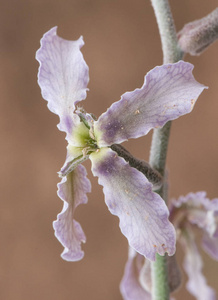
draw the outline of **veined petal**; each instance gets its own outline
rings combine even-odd
[[[185,236],[184,234],[181,240],[185,254],[184,264],[183,265],[186,272],[188,276],[187,289],[192,295],[196,297],[197,300],[203,300],[207,299],[214,300],[216,299],[215,292],[212,288],[207,285],[206,279],[202,273],[202,269],[203,265],[201,257],[199,253],[196,245],[194,241],[194,238],[190,230],[187,230]]]
[[[91,154],[90,158],[92,162],[92,171],[94,175],[99,177],[99,183],[103,186],[103,190],[105,195],[105,201],[111,213],[119,217],[120,221],[120,227],[122,232],[127,238],[130,246],[145,257],[153,261],[155,260],[155,254],[158,253],[163,256],[166,251],[169,255],[173,255],[175,251],[175,231],[173,225],[169,222],[168,217],[169,213],[164,201],[158,194],[152,191],[152,185],[142,173],[132,167],[122,158],[118,156],[116,152],[108,148],[103,148],[96,152]]]
[[[139,277],[144,263],[144,257],[137,253],[134,249],[130,248],[129,251],[129,255],[128,260],[126,264],[123,278],[120,285],[120,290],[124,300],[151,300],[151,294],[148,292],[141,286]]]
[[[120,100],[112,104],[108,110],[100,116],[97,122],[95,122],[95,134],[99,147],[109,146],[115,143],[120,143],[130,138],[137,138],[147,134],[152,128],[161,127],[167,122],[175,119],[191,111],[198,97],[205,87],[194,79],[192,73],[193,65],[183,61],[173,64],[169,64],[156,67],[146,74],[142,88],[123,94]]]
[[[87,85],[89,80],[88,69],[80,49],[84,44],[82,37],[81,37],[76,41],[71,41],[65,40],[56,35],[57,27],[55,27],[45,33],[41,41],[41,46],[35,55],[40,64],[38,76],[38,82],[41,88],[43,98],[48,101],[48,108],[60,117],[59,129],[70,134],[73,126],[73,116],[76,103],[86,98]]]
[[[58,185],[58,195],[64,203],[62,211],[58,215],[57,220],[53,222],[53,226],[55,231],[55,235],[57,238],[65,248],[62,254],[62,258],[68,261],[77,261],[83,258],[84,253],[81,249],[81,242],[85,243],[86,239],[85,235],[80,225],[77,221],[73,219],[75,210],[78,205],[87,203],[88,200],[86,194],[91,191],[91,185],[89,181],[86,176],[87,175],[85,167],[81,165],[78,165],[77,168],[65,177],[62,180]]]

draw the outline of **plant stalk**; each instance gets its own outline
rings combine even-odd
[[[163,64],[174,63],[178,61],[183,58],[183,53],[179,47],[178,44],[175,26],[170,7],[168,0],[151,0],[158,26],[161,40],[163,55]],[[154,129],[153,134],[149,162],[151,166],[155,169],[164,177],[166,160],[167,154],[168,143],[170,134],[171,122],[169,122],[162,128],[158,129]],[[169,300],[170,295],[169,288],[168,279],[167,256],[161,256],[156,253],[156,261],[151,264],[152,272],[152,300]],[[158,191],[159,194],[165,201],[167,204],[167,196],[166,185]]]

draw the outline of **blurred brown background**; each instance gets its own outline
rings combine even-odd
[[[84,246],[85,257],[82,261],[74,263],[65,262],[60,257],[63,248],[53,235],[52,222],[63,207],[56,194],[57,174],[65,159],[65,145],[64,134],[57,130],[58,117],[49,112],[40,92],[36,79],[38,64],[35,60],[35,52],[39,47],[39,41],[43,34],[57,24],[59,36],[69,39],[77,39],[82,33],[86,43],[82,50],[90,69],[90,80],[88,98],[83,104],[87,111],[94,113],[98,116],[103,112],[126,91],[130,91],[142,85],[144,76],[151,68],[162,63],[162,55],[159,36],[150,1],[142,0],[131,1],[121,0],[12,0],[0,1],[0,56],[1,126],[1,202],[0,233],[1,237],[0,258],[0,299],[7,300],[33,299],[50,300],[83,300],[88,299],[121,300],[119,285],[127,256],[127,242],[120,232],[117,218],[109,213],[106,207],[101,187],[97,185],[97,181],[89,172],[93,185],[88,204],[79,208],[75,217],[82,225],[87,237],[87,242]],[[217,43],[199,57],[186,56],[186,60],[195,64],[194,75],[198,81],[210,87],[199,99],[192,113],[175,121],[172,128],[167,163],[170,176],[170,196],[175,197],[193,191],[206,190],[210,198],[218,197],[218,138],[217,134],[218,120],[218,107],[217,90],[218,68],[217,55],[218,45]],[[178,31],[186,23],[204,16],[216,7],[218,0],[173,0],[171,4]],[[148,160],[151,133],[146,137],[128,142],[127,148],[138,157]],[[218,291],[217,278],[218,264],[206,257],[204,271],[210,284]],[[177,299],[193,299],[183,288],[176,295]],[[178,247],[178,256],[181,260],[182,251]],[[88,170],[91,165],[87,163]]]

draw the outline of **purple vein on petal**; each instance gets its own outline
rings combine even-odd
[[[103,189],[105,196],[105,201],[111,213],[119,217],[120,221],[119,225],[122,232],[127,238],[130,246],[150,260],[154,261],[156,252],[163,256],[166,251],[169,255],[173,255],[175,251],[175,231],[173,226],[168,219],[169,213],[164,201],[158,194],[152,191],[152,186],[143,174],[133,168],[113,151],[107,148],[102,148],[98,153],[94,153],[89,156],[92,162],[92,173],[99,178],[99,184],[103,185]]]
[[[114,143],[120,143],[130,138],[137,138],[146,134],[152,129],[157,127],[161,127],[167,122],[190,112],[194,105],[196,100],[203,90],[205,86],[197,82],[192,75],[193,65],[183,61],[177,63],[159,66],[148,72],[145,77],[143,86],[131,92],[126,92],[118,102],[113,103],[107,111],[101,115],[95,125],[95,132],[99,147],[111,146]]]

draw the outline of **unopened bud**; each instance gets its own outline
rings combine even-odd
[[[185,25],[183,29],[178,33],[178,41],[179,45],[183,52],[188,53],[192,55],[199,55],[209,46],[218,39],[218,8],[215,9],[215,10],[205,17],[201,19],[192,22]]]

